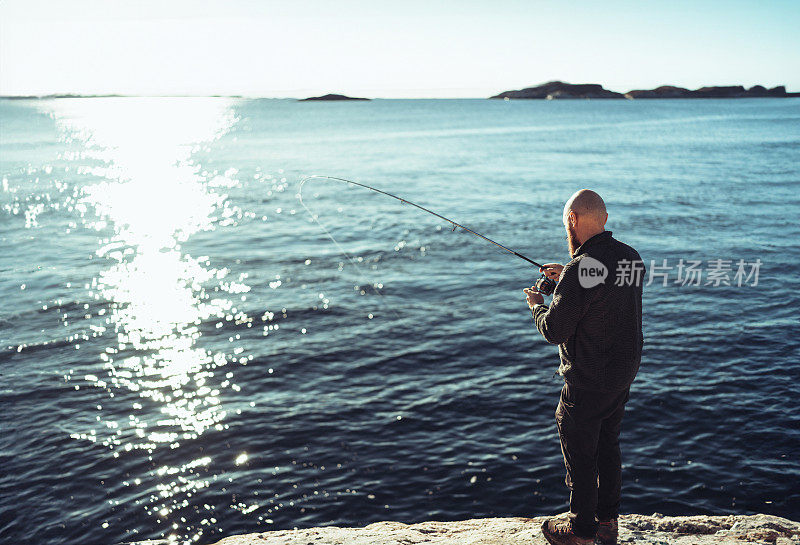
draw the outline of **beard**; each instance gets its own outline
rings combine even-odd
[[[577,235],[572,225],[567,225],[567,234],[568,248],[571,258],[580,245]]]

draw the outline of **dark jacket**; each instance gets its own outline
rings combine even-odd
[[[559,345],[560,364],[558,372],[571,385],[585,389],[607,392],[618,392],[628,387],[634,379],[640,364],[643,341],[642,326],[642,293],[645,268],[640,256],[633,248],[613,238],[611,231],[604,231],[585,241],[575,252],[572,260],[563,268],[550,305],[535,305],[532,312],[536,327],[548,342]],[[607,276],[601,281],[603,266]]]

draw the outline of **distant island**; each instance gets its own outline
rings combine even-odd
[[[780,98],[796,96],[800,96],[800,93],[787,93],[784,85],[768,89],[760,85],[756,85],[748,89],[740,86],[720,86],[704,87],[694,90],[689,90],[685,88],[672,86],[663,86],[650,90],[632,90],[625,94],[625,98],[633,99],[652,98],[735,98],[758,97],[773,97]]]
[[[299,99],[299,101],[359,101],[363,101],[372,100],[368,98],[351,97],[339,94],[327,94],[321,96]]]
[[[558,81],[553,81],[539,85],[519,90],[507,91],[491,97],[493,99],[559,99],[582,98],[594,98],[601,99],[624,98],[623,94],[604,89],[602,85],[598,84],[571,84]]]
[[[758,84],[748,89],[743,86],[708,86],[693,90],[680,87],[666,85],[650,90],[632,90],[624,94],[608,90],[599,84],[571,84],[559,81],[552,81],[540,85],[519,90],[506,91],[488,98],[495,99],[612,99],[692,98],[736,98],[759,97],[774,97],[779,98],[800,96],[800,93],[787,93],[784,85],[768,89]]]

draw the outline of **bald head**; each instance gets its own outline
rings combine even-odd
[[[566,224],[567,219],[571,212],[581,220],[587,223],[594,223],[603,228],[608,217],[604,201],[599,194],[589,189],[581,189],[572,195],[565,205],[564,210],[564,219]]]
[[[608,216],[604,202],[598,193],[588,189],[581,189],[572,195],[565,205],[563,215],[563,222],[568,235],[570,253],[572,254],[579,245],[593,236],[604,231]]]

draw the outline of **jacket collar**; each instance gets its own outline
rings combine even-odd
[[[605,229],[604,231],[593,236],[588,239],[581,244],[575,251],[572,257],[574,258],[586,252],[589,247],[598,244],[606,242],[611,238],[612,232]]]

